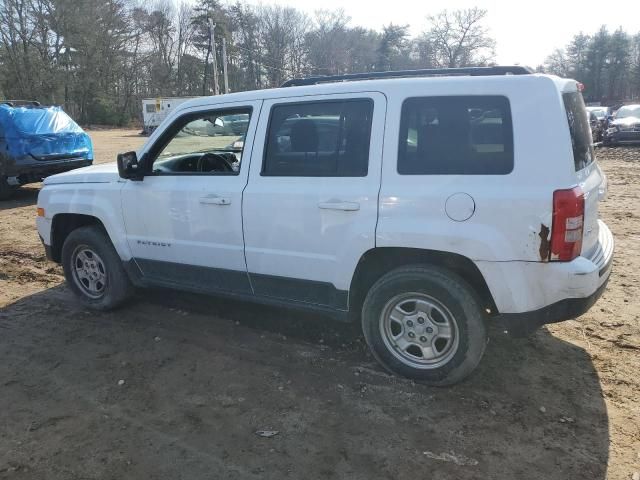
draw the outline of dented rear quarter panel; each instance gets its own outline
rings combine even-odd
[[[475,84],[471,93],[467,84],[450,79],[440,82],[430,82],[429,92],[424,92],[424,85],[407,83],[401,91],[394,91],[389,101],[378,224],[376,232],[376,246],[394,246],[430,249],[460,254],[475,261],[514,261],[537,262],[546,261],[552,219],[553,193],[557,189],[574,187],[577,183],[568,127],[560,90],[554,80],[548,77],[531,76],[515,82],[503,77],[489,78]],[[412,97],[446,95],[500,95],[508,97],[512,116],[514,144],[514,167],[511,173],[504,175],[400,175],[397,171],[397,158],[401,109],[404,99]],[[472,217],[462,222],[452,221],[445,212],[446,198],[463,191],[474,199],[475,211]]]

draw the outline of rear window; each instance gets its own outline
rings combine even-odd
[[[501,96],[441,96],[439,97],[416,97],[405,100],[402,107],[398,156],[398,173],[408,175],[443,174],[475,174],[486,175],[507,174],[512,171],[514,162],[512,121],[508,98]]]
[[[76,133],[83,133],[82,129],[63,111],[58,107],[49,107],[47,108],[16,108],[13,119],[16,130],[22,133],[35,134]]]
[[[563,99],[566,112],[572,145],[575,169],[577,171],[581,170],[589,165],[594,161],[595,157],[589,120],[583,98],[580,92],[563,93]]]

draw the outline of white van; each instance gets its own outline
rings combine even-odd
[[[351,75],[293,80],[281,88],[194,99],[179,106],[138,151],[119,155],[117,164],[99,165],[47,178],[38,199],[38,229],[49,257],[63,265],[69,287],[90,307],[107,310],[121,305],[137,286],[160,286],[319,310],[343,319],[359,321],[374,357],[388,370],[434,386],[458,382],[474,370],[485,351],[488,324],[497,323],[514,332],[528,332],[543,324],[578,317],[600,297],[611,272],[614,240],[610,231],[598,217],[598,204],[606,192],[606,180],[596,162],[584,103],[576,81],[532,73],[523,67],[490,67]],[[209,135],[195,127],[205,121],[218,133]]]

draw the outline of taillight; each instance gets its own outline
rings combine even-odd
[[[571,261],[580,255],[582,244],[584,217],[584,195],[579,186],[572,189],[562,190],[556,190],[553,195],[553,214],[550,249],[550,260],[555,261]]]

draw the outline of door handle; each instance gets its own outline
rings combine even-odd
[[[223,205],[228,205],[231,203],[231,199],[227,197],[220,196],[215,194],[211,194],[199,198],[199,202],[202,204]]]
[[[321,202],[317,205],[321,209],[325,209],[347,211],[356,211],[360,209],[360,204],[357,202],[352,202],[336,200],[328,200],[330,201]]]

